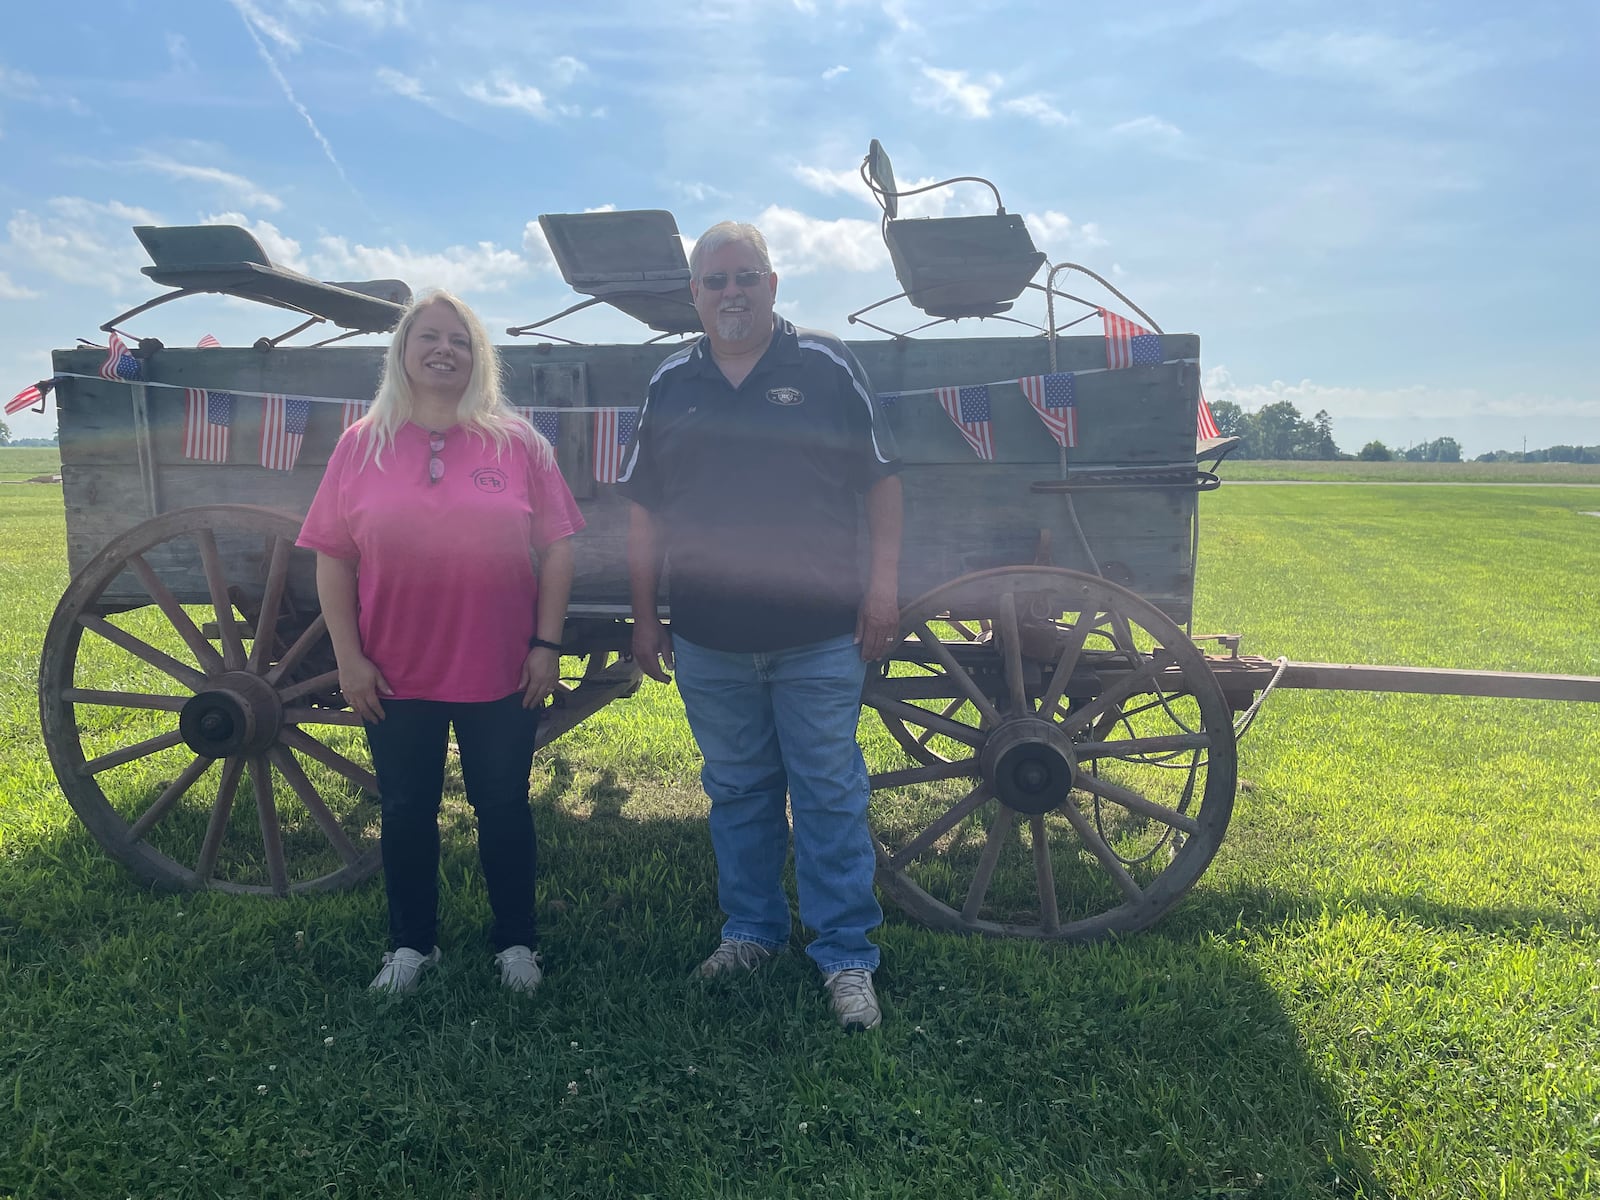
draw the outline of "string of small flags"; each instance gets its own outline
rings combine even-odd
[[[1161,362],[1160,336],[1130,320],[1103,307],[1098,310],[1102,318],[1107,351],[1107,369],[1118,369],[1131,366],[1154,364]],[[1199,395],[1197,411],[1197,437],[1204,439],[1220,437],[1220,433],[1202,389]]]

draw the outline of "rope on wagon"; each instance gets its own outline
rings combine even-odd
[[[1275,661],[1276,669],[1271,679],[1261,693],[1244,712],[1240,714],[1234,725],[1234,734],[1236,743],[1242,739],[1253,723],[1261,708],[1268,697],[1278,685],[1286,670],[1289,662],[1287,656],[1281,655]]]

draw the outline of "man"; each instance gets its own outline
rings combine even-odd
[[[697,969],[703,977],[754,970],[788,945],[791,920],[780,877],[789,846],[785,794],[792,809],[800,920],[818,934],[806,951],[822,972],[835,1015],[844,1027],[873,1028],[882,1018],[872,979],[880,954],[867,935],[883,919],[873,889],[875,853],[866,818],[870,784],[855,734],[867,663],[885,656],[898,628],[897,582],[902,505],[897,453],[863,370],[840,340],[800,329],[772,312],[778,284],[762,234],[752,225],[723,221],[705,232],[692,250],[690,286],[706,335],[664,361],[652,380],[618,484],[631,503],[629,549],[634,658],[648,675],[665,683],[674,667],[691,729],[701,752],[724,923],[721,944]],[[671,635],[657,617],[657,592],[664,558],[669,568]],[[860,578],[857,525],[863,496],[870,548],[866,581]]]

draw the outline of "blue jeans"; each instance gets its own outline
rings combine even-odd
[[[718,899],[727,918],[721,936],[779,949],[789,941],[790,913],[780,880],[789,849],[785,794],[792,808],[799,909],[802,923],[818,933],[806,951],[823,972],[878,966],[879,952],[866,935],[883,920],[874,892],[875,850],[866,819],[870,786],[856,735],[866,665],[850,635],[767,653],[722,652],[673,638],[677,680],[690,726],[705,761],[701,781],[711,801],[710,830],[718,868]]]
[[[380,840],[389,913],[391,946],[429,953],[436,943],[440,849],[439,822],[449,730],[454,725],[466,795],[477,817],[479,855],[493,918],[490,939],[496,953],[514,944],[538,946],[535,907],[536,840],[528,792],[539,710],[522,708],[520,691],[497,701],[476,703],[384,699],[385,719],[364,725],[380,790],[381,818]]]

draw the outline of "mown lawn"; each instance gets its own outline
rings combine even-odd
[[[502,995],[481,939],[487,911],[469,830],[447,836],[442,967],[414,997],[379,1001],[364,991],[382,948],[382,886],[294,901],[149,893],[105,856],[63,802],[38,741],[34,678],[44,625],[66,582],[59,489],[1,488],[0,755],[0,1196],[603,1196],[1581,1197],[1600,1193],[1600,724],[1591,705],[1278,692],[1241,747],[1242,792],[1223,852],[1186,902],[1152,931],[1110,945],[1055,947],[935,935],[890,912],[883,934],[886,1025],[873,1035],[841,1036],[802,955],[734,986],[688,979],[720,925],[695,757],[673,691],[651,685],[549,748],[534,769],[548,984],[527,1003]],[[1245,633],[1247,651],[1301,659],[1600,673],[1599,489],[1248,486],[1205,496],[1196,629]]]

